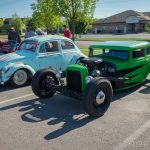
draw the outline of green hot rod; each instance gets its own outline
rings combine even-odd
[[[139,84],[145,81],[150,71],[150,43],[142,41],[109,41],[105,42],[101,42],[96,44],[89,47],[89,58],[80,58],[77,62],[77,64],[72,65],[68,66],[67,71],[66,69],[65,76],[61,71],[55,72],[49,69],[44,69],[37,72],[34,76],[32,82],[32,89],[35,94],[39,97],[44,98],[50,97],[57,93],[82,100],[84,105],[85,110],[89,115],[94,116],[101,116],[105,113],[109,106],[113,96],[113,92],[116,91],[125,89],[130,88]]]

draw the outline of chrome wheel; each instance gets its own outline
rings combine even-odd
[[[52,77],[47,75],[48,76],[44,77],[41,83],[41,91],[40,91],[42,95],[48,95],[52,93],[54,93],[56,84],[55,81],[56,80]]]
[[[106,97],[104,92],[103,91],[99,91],[96,96],[96,105],[100,105],[105,101],[105,97]]]
[[[19,86],[22,86],[23,85],[27,82],[28,76],[25,70],[18,70],[14,73],[13,78],[14,85],[15,84]]]

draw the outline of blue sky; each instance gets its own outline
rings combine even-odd
[[[94,17],[95,16],[97,18],[103,18],[117,13],[120,12],[127,10],[134,10],[143,12],[150,11],[150,0],[99,0],[98,4],[97,2],[97,6]],[[31,16],[32,12],[30,5],[32,3],[37,0],[0,0],[0,19],[1,17],[4,18],[11,17],[13,13],[17,13],[20,17],[29,16]]]
[[[150,12],[150,0],[99,0],[95,13],[95,17],[98,18],[103,18],[109,16],[110,16],[119,12],[121,12],[127,10],[134,10],[142,12]]]

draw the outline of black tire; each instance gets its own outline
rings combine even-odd
[[[29,74],[27,70],[23,69],[19,69],[16,71],[15,72],[11,77],[9,81],[8,81],[11,85],[12,86],[15,88],[17,88],[22,87],[27,85],[29,81]],[[20,79],[20,84],[18,79],[18,84],[16,80],[15,82],[15,77],[18,72],[22,72],[23,76],[24,74],[24,80],[22,79],[21,81]]]
[[[36,96],[40,97],[41,98],[45,98],[52,97],[56,92],[54,88],[54,86],[50,86],[49,90],[48,88],[47,90],[44,86],[43,88],[43,83],[47,76],[49,77],[50,82],[54,81],[52,82],[56,85],[60,84],[59,83],[55,75],[55,72],[49,69],[43,69],[38,71],[37,71],[33,77],[32,80],[31,84],[32,90]]]
[[[103,115],[104,115],[104,114],[110,105],[112,99],[113,93],[112,87],[110,82],[106,79],[105,78],[97,77],[98,78],[94,78],[87,86],[84,99],[83,98],[83,102],[86,113],[93,117],[99,117]],[[100,94],[103,93],[103,99],[99,105],[96,100],[97,100],[96,97],[99,93]]]

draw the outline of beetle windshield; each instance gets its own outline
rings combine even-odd
[[[113,50],[109,49],[111,50],[106,50],[104,51],[104,55],[102,56],[106,57],[117,58],[117,59],[128,60],[129,54],[129,52],[128,51],[118,50]]]
[[[30,51],[35,52],[38,42],[34,40],[25,40],[27,41],[23,41],[18,48],[18,50],[26,50]]]

